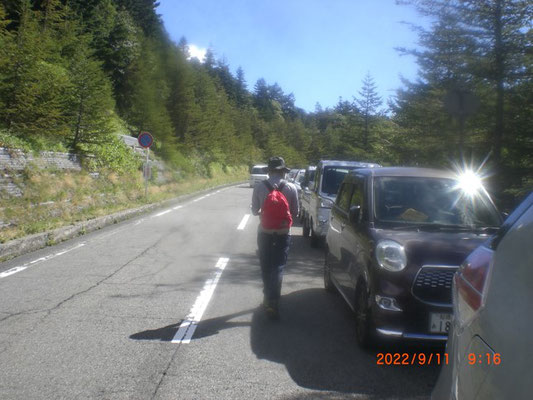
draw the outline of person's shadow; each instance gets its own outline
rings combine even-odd
[[[356,344],[353,315],[340,296],[330,294],[321,289],[308,289],[291,293],[282,297],[281,320],[277,322],[268,320],[262,310],[257,310],[252,317],[251,336],[251,348],[258,358],[284,364],[292,379],[300,386],[317,390],[374,395],[379,397],[388,396],[411,398],[417,396],[429,395],[436,380],[439,368],[435,366],[389,366],[377,365],[377,352],[412,352],[428,350],[419,347],[409,348],[397,344],[368,351],[361,350]]]

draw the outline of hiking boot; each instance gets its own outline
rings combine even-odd
[[[267,315],[270,319],[277,320],[281,317],[279,317],[279,312],[278,301],[276,300],[271,300],[266,308],[266,311]]]
[[[266,307],[266,313],[268,318],[272,320],[279,320],[280,318],[279,312],[278,308],[275,308],[271,306],[267,306],[269,307]]]

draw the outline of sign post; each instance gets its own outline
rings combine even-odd
[[[151,176],[151,168],[149,160],[149,154],[150,148],[153,143],[153,138],[150,133],[146,132],[139,133],[138,139],[139,145],[145,149],[146,155],[146,159],[145,163],[143,167],[143,174],[145,181],[145,197],[147,200],[148,188],[148,181]]]

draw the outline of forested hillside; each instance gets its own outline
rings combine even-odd
[[[391,165],[450,166],[464,161],[475,166],[484,162],[494,178],[492,184],[499,194],[521,195],[532,188],[533,154],[532,10],[529,2],[516,0],[445,1],[416,0],[404,2],[435,21],[428,29],[418,28],[420,42],[416,48],[398,50],[417,58],[420,77],[414,82],[405,82],[394,99],[380,99],[370,72],[350,99],[340,99],[335,107],[323,109],[318,103],[314,113],[296,108],[294,95],[285,93],[279,85],[261,79],[254,83],[246,83],[246,72],[240,68],[233,75],[228,64],[209,51],[204,63],[189,58],[186,38],[175,44],[168,36],[157,13],[157,1],[150,0],[0,0],[0,145],[36,149],[64,149],[93,156],[94,167],[111,167],[120,172],[138,166],[117,138],[117,133],[128,133],[135,136],[141,131],[150,131],[155,139],[155,152],[174,168],[189,174],[206,174],[210,163],[226,166],[252,164],[274,154],[283,155],[290,165],[303,166],[323,158],[358,159]]]

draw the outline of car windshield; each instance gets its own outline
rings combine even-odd
[[[252,174],[261,174],[265,175],[268,174],[268,167],[255,167],[253,168],[252,169]]]
[[[344,179],[345,175],[351,170],[356,168],[352,168],[343,166],[337,167],[325,167],[324,170],[322,182],[322,192],[328,195],[336,195],[341,184]]]
[[[419,177],[377,177],[374,182],[374,191],[375,217],[378,222],[390,223],[398,225],[415,225],[423,227],[425,225],[436,225],[462,227],[498,227],[501,223],[500,216],[485,191],[479,191],[474,197],[463,193],[458,187],[457,181],[452,179]]]

